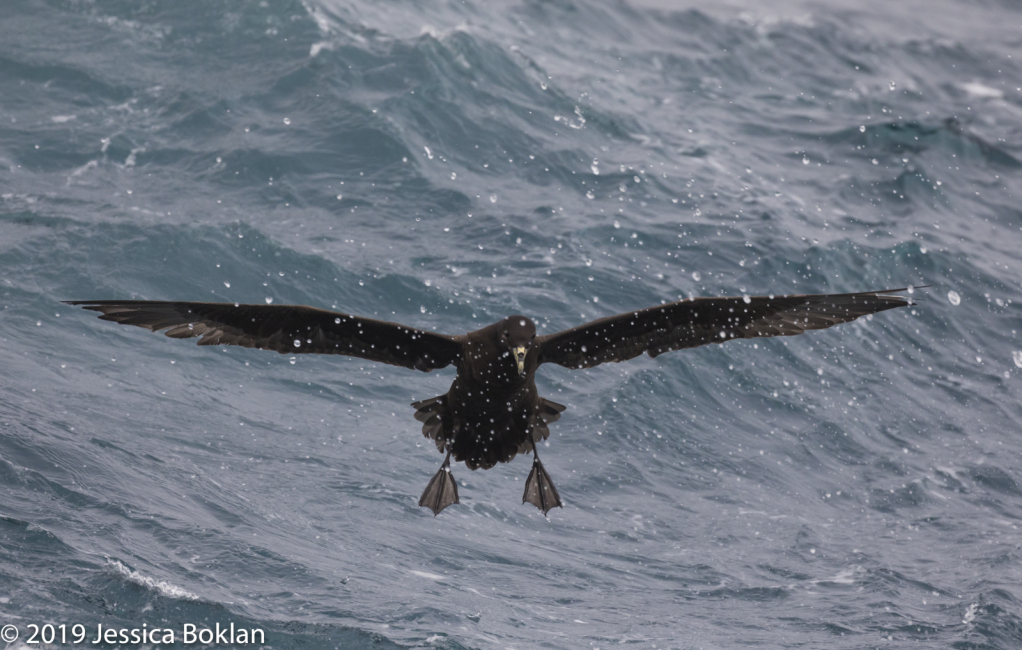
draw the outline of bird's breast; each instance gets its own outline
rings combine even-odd
[[[449,393],[451,405],[457,415],[465,417],[488,419],[507,419],[511,414],[526,411],[536,405],[537,391],[531,374],[525,377],[516,374],[509,381],[481,381],[476,378],[459,373],[453,384]]]
[[[523,376],[519,373],[517,364],[513,355],[509,351],[498,355],[477,355],[466,360],[459,369],[459,374],[471,383],[484,390],[500,391],[507,392],[514,391],[531,381],[531,372]]]

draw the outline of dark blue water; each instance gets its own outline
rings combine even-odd
[[[6,0],[0,16],[0,623],[17,625],[22,649],[34,624],[136,627],[215,626],[261,628],[274,648],[1022,648],[1022,297],[1022,10],[1012,2],[714,4],[706,7],[575,1],[78,2]],[[238,348],[205,348],[105,322],[59,300],[121,298],[302,303],[459,334],[517,312],[533,316],[545,334],[599,317],[689,296],[856,291],[925,284],[917,306],[801,337],[737,342],[578,371],[543,367],[540,393],[568,406],[542,455],[566,505],[546,518],[520,500],[528,458],[483,472],[454,467],[462,502],[434,518],[416,500],[443,458],[421,434],[408,403],[447,391],[452,370],[426,374],[347,358],[297,358]]]

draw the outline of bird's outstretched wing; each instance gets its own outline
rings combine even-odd
[[[461,352],[461,341],[456,337],[433,333],[392,323],[353,316],[306,306],[184,302],[98,300],[65,302],[102,313],[101,319],[145,328],[154,332],[164,330],[169,338],[199,338],[198,345],[236,345],[244,347],[274,350],[283,354],[310,353],[347,355],[428,372],[455,363]]]
[[[652,358],[669,351],[743,338],[798,335],[808,330],[822,329],[853,320],[861,316],[912,304],[909,298],[891,294],[904,289],[847,294],[703,298],[690,299],[600,319],[575,328],[536,338],[540,349],[540,362],[550,362],[569,368],[589,368],[609,361],[620,362],[647,352]]]

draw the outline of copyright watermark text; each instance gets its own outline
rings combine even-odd
[[[186,623],[180,629],[143,626],[133,628],[105,626],[101,623],[89,628],[80,624],[29,624],[19,627],[12,624],[4,625],[0,630],[0,641],[12,643],[22,636],[24,643],[29,645],[42,644],[71,644],[170,645],[179,641],[185,645],[192,644],[234,646],[265,644],[264,629],[236,627],[234,623],[224,626],[218,623],[212,628]]]

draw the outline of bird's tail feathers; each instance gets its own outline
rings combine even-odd
[[[549,431],[548,424],[556,421],[561,417],[561,413],[568,407],[543,398],[539,398],[539,402],[530,421],[530,429],[531,437],[534,442],[539,442],[549,437]],[[518,453],[524,454],[529,452],[531,448],[527,437],[519,446]]]
[[[417,409],[414,415],[415,419],[423,423],[422,432],[424,436],[433,440],[441,453],[445,450],[446,439],[443,429],[443,423],[446,407],[446,396],[442,395],[429,399],[415,402],[410,405]]]

